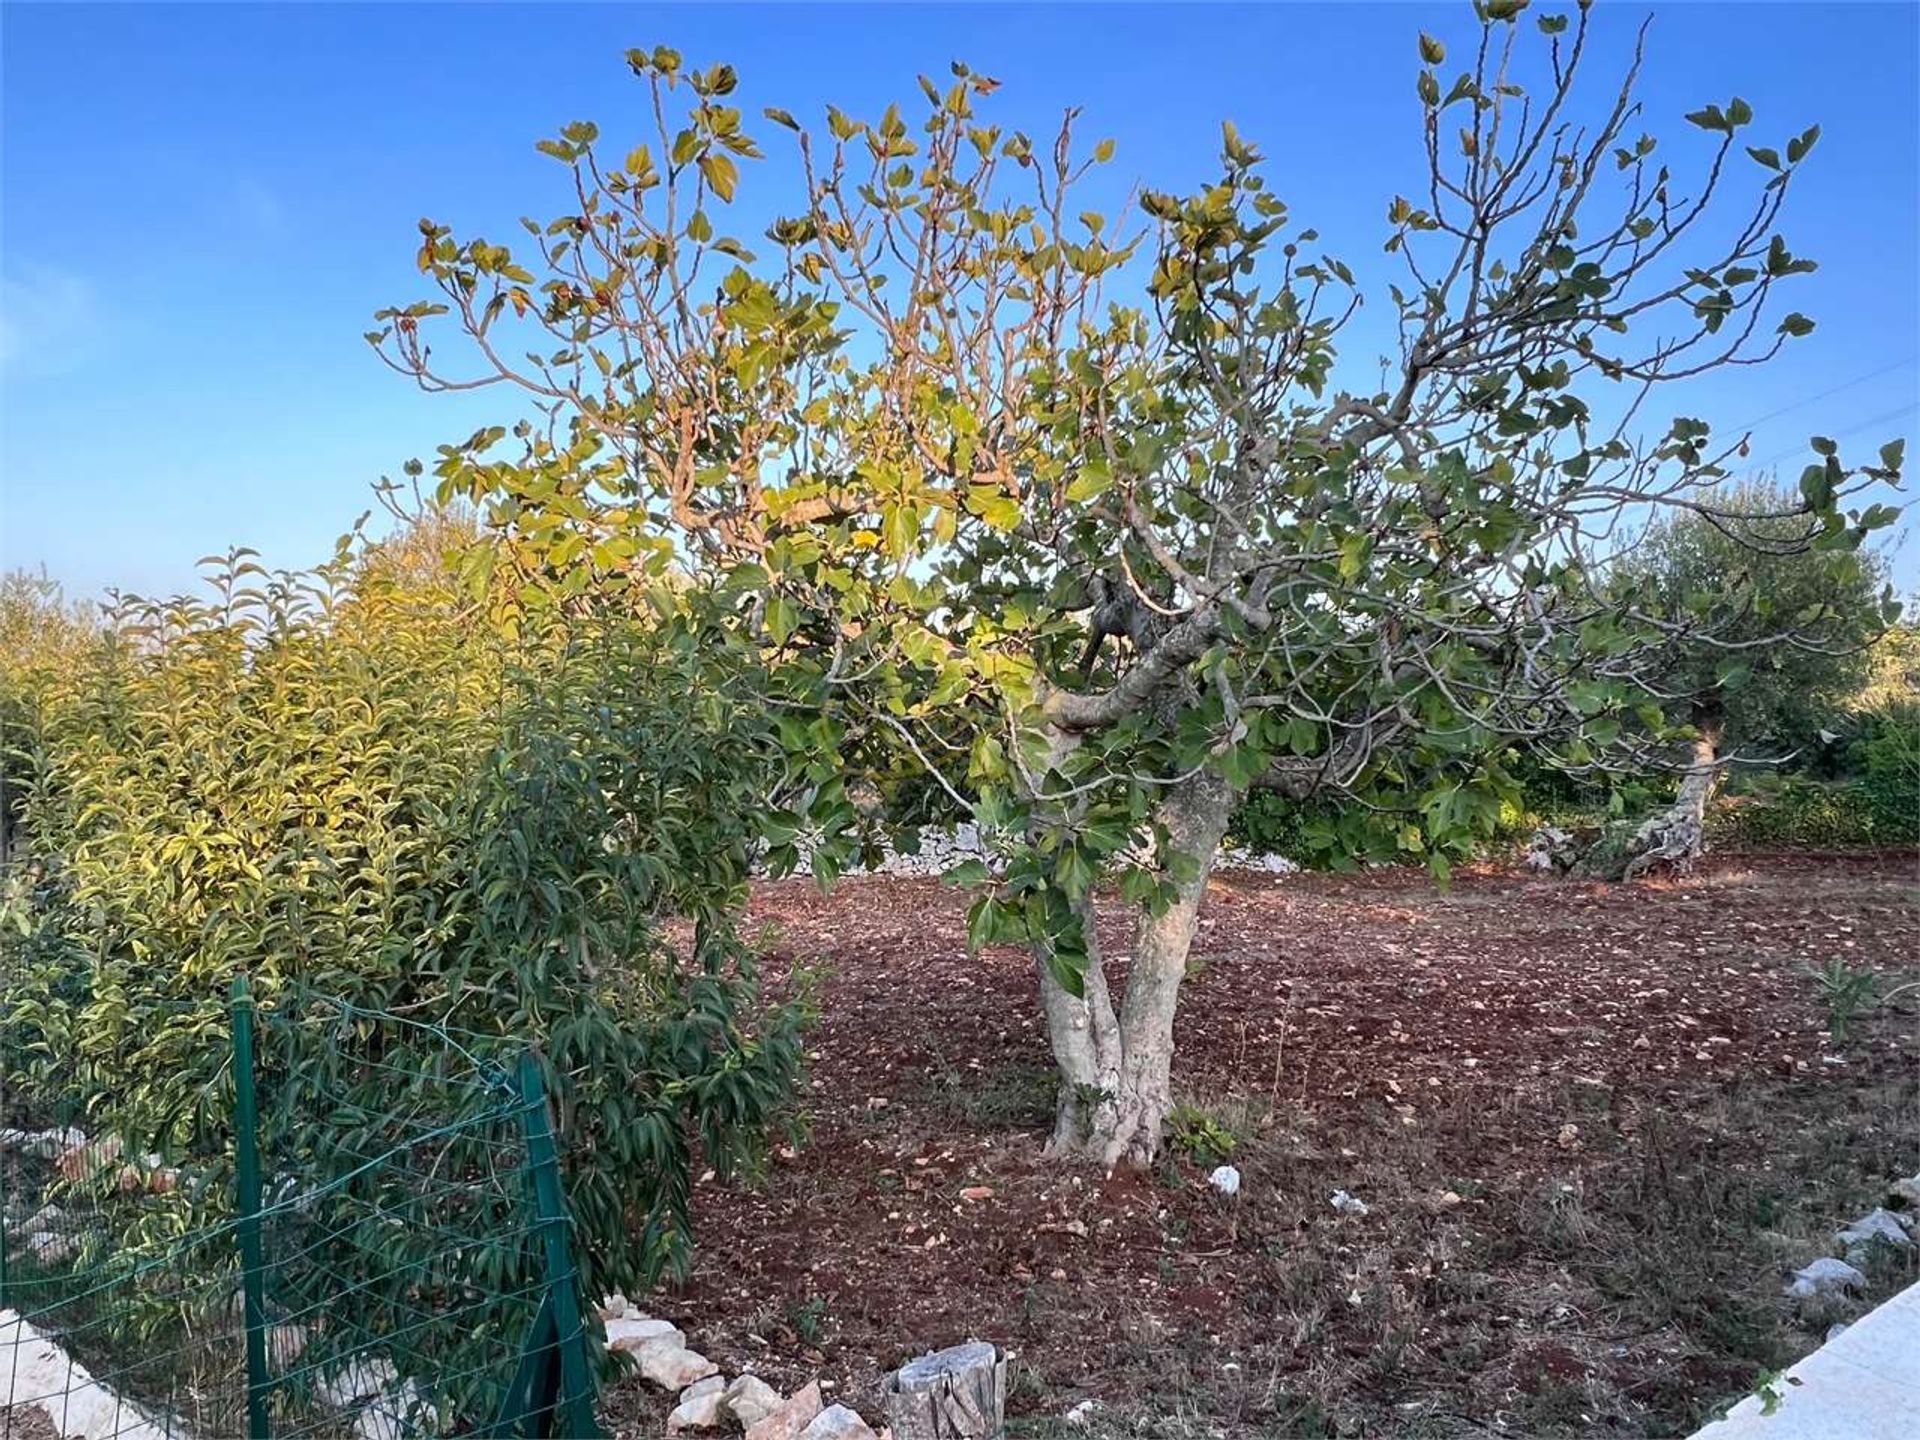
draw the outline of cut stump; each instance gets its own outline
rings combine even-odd
[[[993,1344],[972,1341],[916,1358],[890,1376],[884,1388],[887,1417],[896,1440],[999,1440],[1003,1433],[1007,1365]]]

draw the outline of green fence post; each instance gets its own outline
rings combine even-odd
[[[571,1440],[598,1440],[599,1431],[594,1417],[581,1305],[569,1238],[569,1219],[563,1195],[548,1099],[538,1059],[529,1051],[521,1056],[518,1072],[524,1124],[547,1275],[543,1308],[551,1328],[536,1325],[534,1343],[549,1343],[557,1353],[558,1366],[558,1391],[548,1418],[552,1434]]]
[[[248,1440],[271,1440],[267,1417],[268,1375],[264,1294],[264,1267],[260,1229],[261,1187],[259,1169],[254,1057],[254,1009],[246,976],[236,976],[232,988],[233,1061],[235,1088],[237,1209],[239,1217],[238,1234],[243,1270],[244,1312],[246,1342]]]

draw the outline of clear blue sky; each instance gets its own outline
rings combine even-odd
[[[1421,27],[1462,42],[1471,24],[1465,5],[1224,6],[139,6],[5,5],[0,15],[4,70],[4,230],[0,230],[0,379],[4,379],[0,561],[46,569],[82,595],[109,584],[155,592],[188,584],[197,555],[249,543],[276,565],[310,564],[370,501],[369,482],[498,414],[506,398],[426,397],[380,366],[360,338],[376,306],[420,295],[412,258],[420,215],[509,240],[516,215],[556,211],[565,174],[532,145],[570,119],[593,118],[620,154],[639,135],[641,90],[619,58],[626,46],[669,42],[697,61],[736,64],[746,116],[771,103],[814,118],[829,99],[858,114],[917,98],[913,77],[960,57],[1003,80],[999,117],[1040,129],[1068,103],[1086,106],[1083,134],[1118,139],[1117,173],[1161,187],[1205,178],[1226,116],[1266,149],[1276,190],[1365,276],[1379,275],[1386,200],[1421,181],[1414,39]],[[1793,299],[1820,327],[1773,366],[1697,387],[1683,407],[1724,427],[1756,420],[1754,459],[1797,468],[1809,433],[1839,434],[1858,449],[1915,430],[1920,342],[1920,30],[1914,5],[1714,4],[1658,4],[1643,94],[1650,127],[1684,156],[1698,138],[1677,117],[1703,102],[1745,96],[1761,144],[1820,122],[1824,139],[1797,185],[1785,226],[1793,248],[1823,262]],[[1614,67],[1647,5],[1602,2],[1595,80]],[[1920,544],[1906,542],[1897,571],[1904,586],[1920,581]],[[750,174],[742,190],[783,191],[784,176]]]

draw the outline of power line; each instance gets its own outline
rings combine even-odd
[[[1892,410],[1859,422],[1832,433],[1827,438],[1838,440],[1920,410],[1920,402],[1908,402]],[[1767,459],[1754,463],[1754,469],[1763,469],[1801,453],[1804,447],[1797,445],[1788,448]]]
[[[1920,360],[1920,353],[1894,362],[1820,392],[1797,399],[1755,418],[1727,428],[1731,431],[1745,431],[1792,411],[1844,392],[1871,380]]]

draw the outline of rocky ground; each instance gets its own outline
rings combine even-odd
[[[1796,1299],[1783,1289],[1814,1257],[1847,1249],[1832,1233],[1887,1198],[1888,1182],[1916,1170],[1920,989],[1855,1016],[1839,1042],[1815,970],[1836,961],[1873,971],[1883,991],[1917,975],[1920,869],[1910,855],[1721,857],[1687,877],[1615,886],[1492,871],[1463,873],[1443,892],[1418,872],[1280,876],[1230,874],[1214,882],[1184,993],[1175,1084],[1187,1105],[1165,1162],[1153,1172],[1102,1176],[1041,1161],[1051,1084],[1027,957],[1011,949],[965,954],[964,897],[923,878],[859,877],[824,897],[801,879],[760,885],[752,903],[775,993],[809,974],[820,1004],[801,1144],[781,1149],[757,1184],[702,1182],[695,1217],[701,1253],[688,1285],[647,1299],[726,1374],[757,1373],[785,1395],[811,1383],[877,1422],[879,1376],[917,1353],[978,1335],[1010,1350],[1016,1433],[1416,1435],[1679,1434],[1917,1270],[1910,1247],[1856,1248],[1860,1284]],[[660,1434],[672,1398],[637,1380],[608,1396],[608,1421],[620,1434]],[[1206,1182],[1224,1160],[1243,1180],[1231,1198]],[[1128,939],[1113,916],[1102,938],[1123,969]]]

